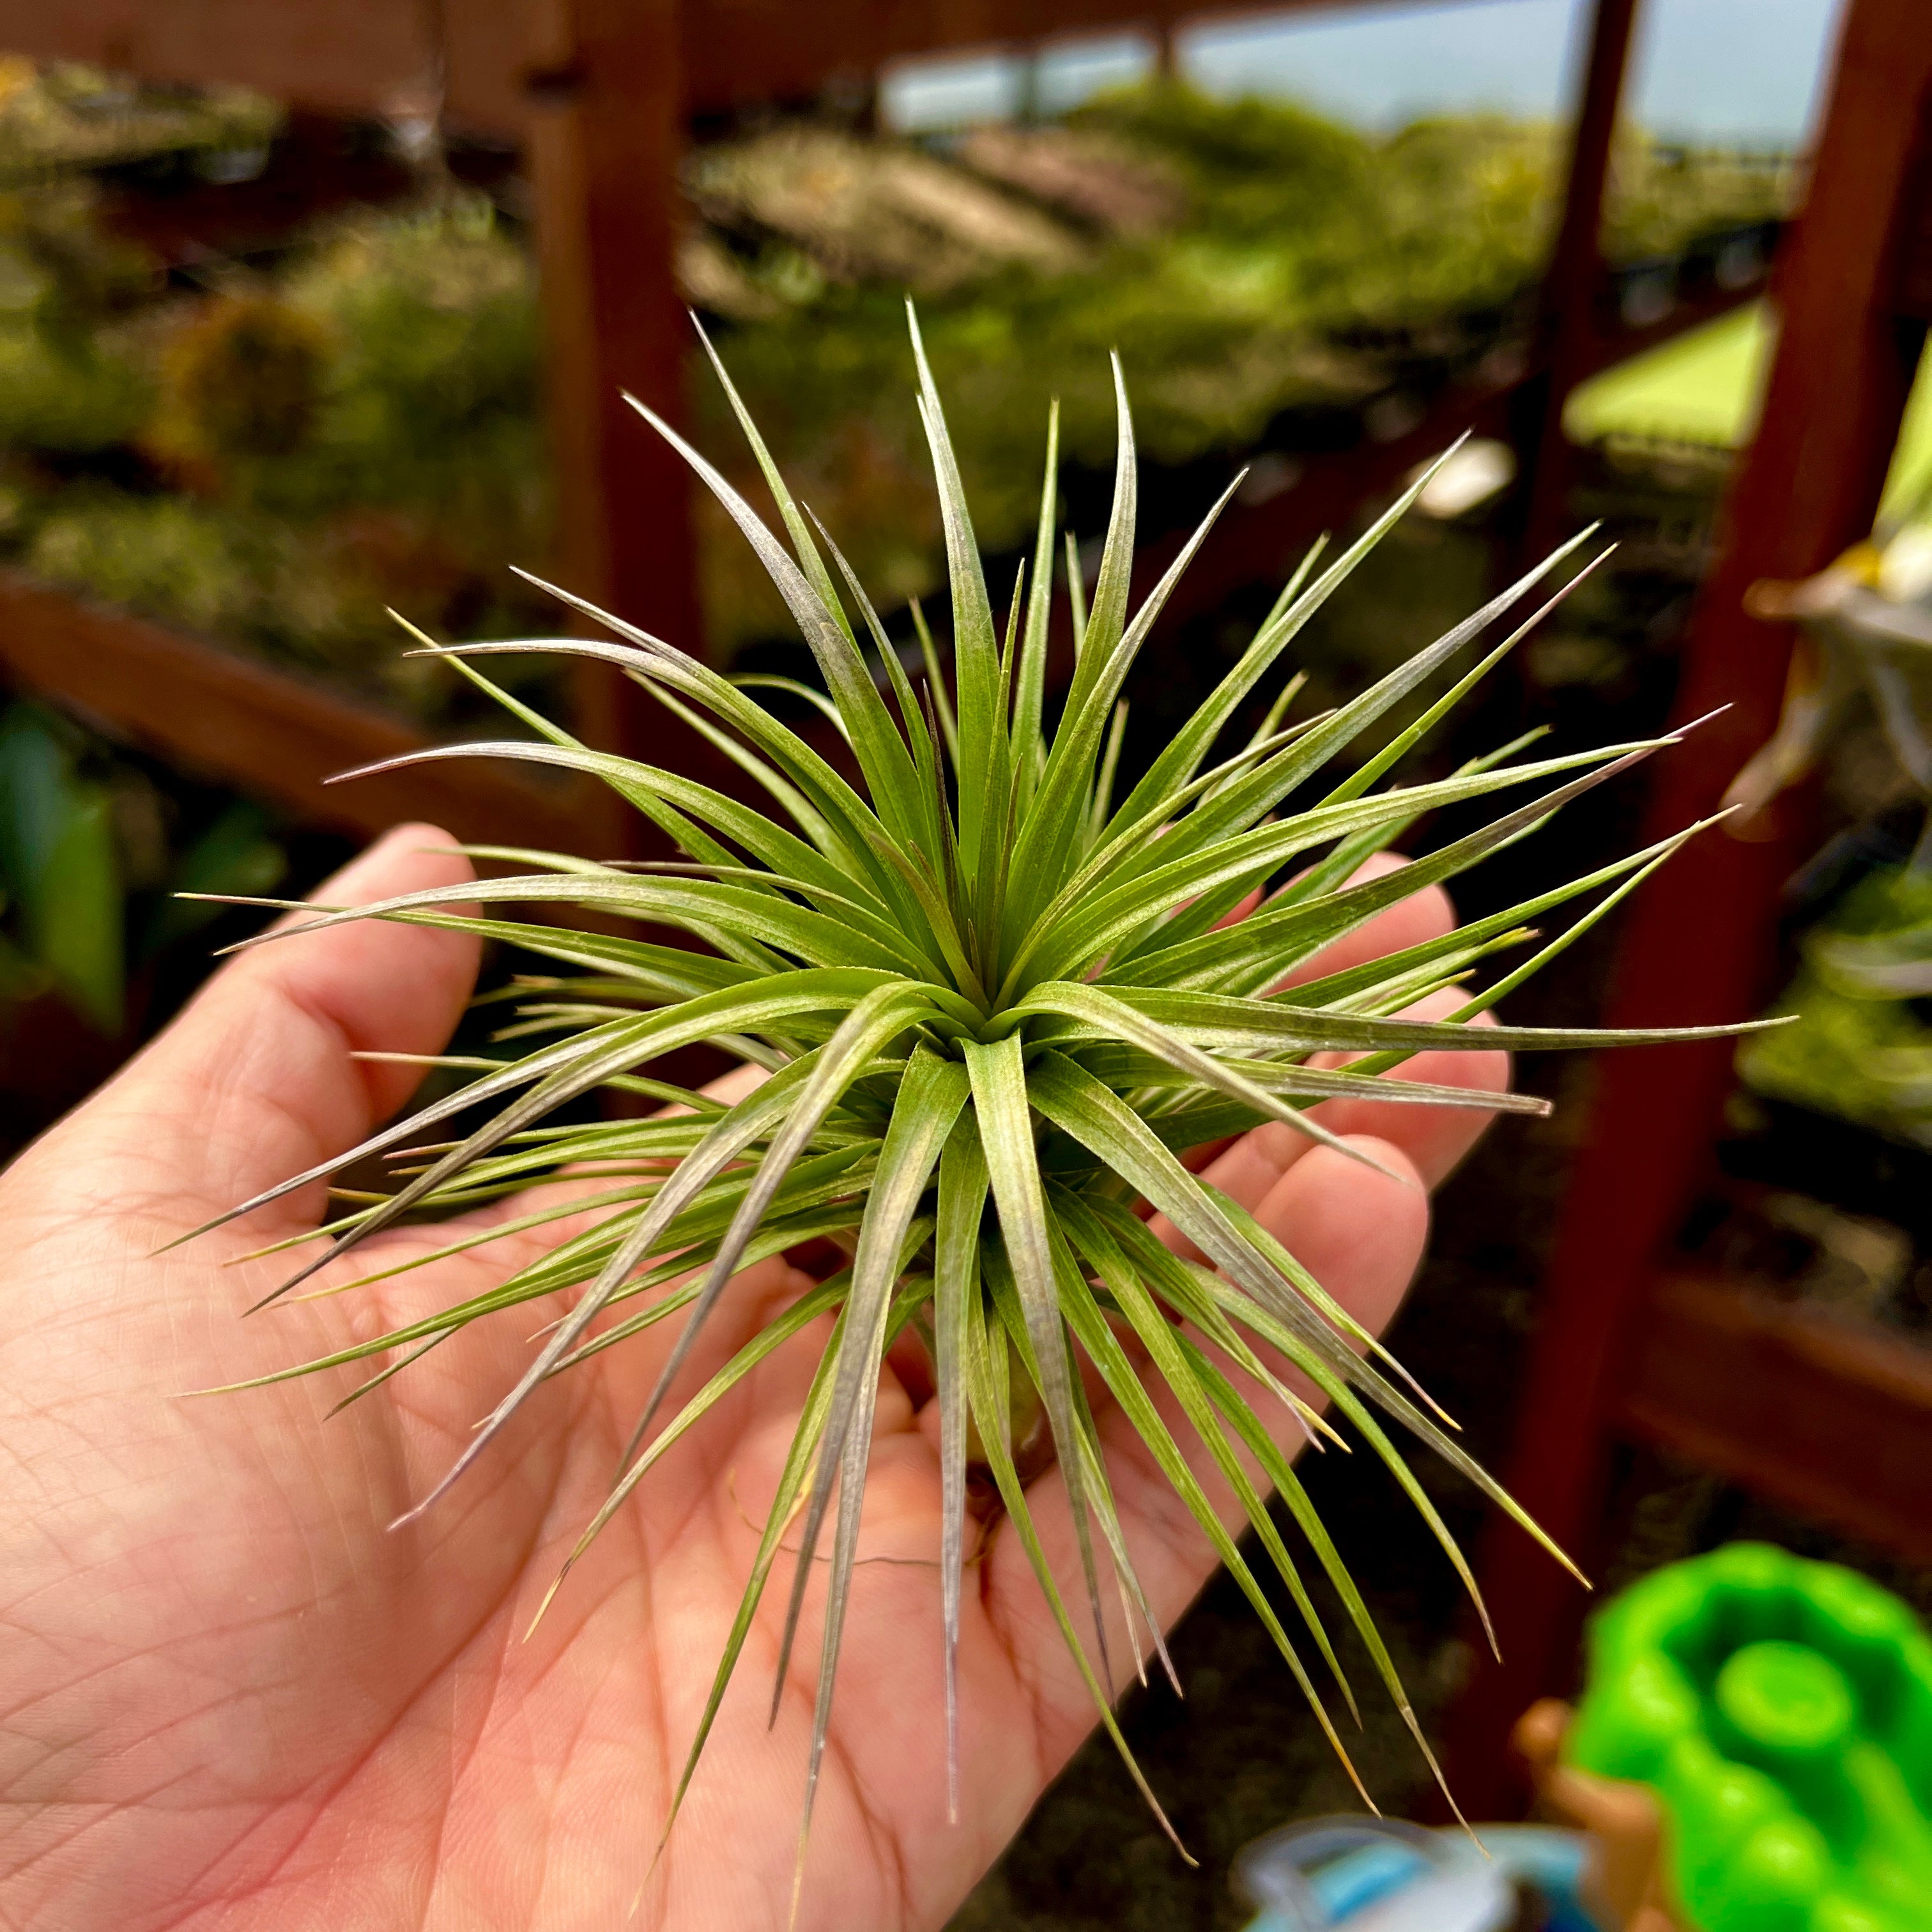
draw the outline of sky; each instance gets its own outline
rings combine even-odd
[[[1176,51],[1182,72],[1211,93],[1295,98],[1368,129],[1388,130],[1424,113],[1495,109],[1529,117],[1563,112],[1589,14],[1586,0],[1456,0],[1456,4],[1395,5],[1384,1],[1268,19],[1208,20],[1180,34]],[[1754,146],[1796,146],[1804,138],[1840,0],[1644,0],[1626,104],[1638,122],[1661,135]],[[1009,56],[971,56],[904,65],[885,80],[884,107],[893,124],[912,129],[1011,116],[1022,104],[1023,68]],[[1039,107],[1049,113],[1144,71],[1152,56],[1147,43],[1127,33],[1062,44],[1049,51],[1035,73]]]

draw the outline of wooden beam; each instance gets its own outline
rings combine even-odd
[[[1782,249],[1772,283],[1781,324],[1758,436],[1741,466],[1721,518],[1721,554],[1694,611],[1675,710],[1679,721],[1730,707],[1655,764],[1646,838],[1678,829],[1715,811],[1729,781],[1772,731],[1779,712],[1790,634],[1744,614],[1744,593],[1756,579],[1812,574],[1870,530],[1924,332],[1898,315],[1898,230],[1924,159],[1922,112],[1932,89],[1932,46],[1921,0],[1850,0],[1805,211]],[[1558,1540],[1589,1563],[1606,1483],[1607,1445],[1637,1335],[1645,1286],[1707,1167],[1731,1078],[1732,1047],[1720,1042],[1609,1055],[1559,1231],[1508,1477],[1516,1497]],[[1632,902],[1606,1020],[1619,1027],[1734,1022],[1750,1016],[1772,989],[1774,913],[1781,884],[1808,849],[1806,814],[1789,802],[1748,841],[1718,829],[1696,840]],[[1451,1723],[1452,1779],[1472,1815],[1498,1815],[1520,1796],[1508,1772],[1508,1728],[1536,1697],[1562,1684],[1573,1668],[1582,1594],[1521,1534],[1497,1520],[1486,1539],[1480,1574],[1506,1660],[1482,1666]]]
[[[505,139],[522,139],[532,113],[528,79],[546,74],[550,0],[442,0],[441,48],[430,36],[431,10],[378,0],[42,0],[15,10],[4,31],[8,50],[40,58],[82,60],[167,82],[246,85],[292,104],[340,115],[381,116],[397,98],[421,94],[440,77],[453,125]],[[1334,9],[1340,0],[1279,0],[1268,6],[1206,9],[1172,0],[686,0],[676,10],[686,111],[710,116],[768,103],[810,100],[835,80],[870,76],[893,61],[919,55],[988,48],[1138,26],[1170,34],[1177,24]],[[659,0],[640,0],[642,17]]]
[[[35,0],[35,4],[10,8],[4,32],[7,51],[38,58],[80,60],[160,82],[248,86],[292,105],[342,116],[380,116],[392,99],[406,92],[420,92],[434,75],[436,48],[426,29],[430,12],[388,0],[314,0],[312,4],[266,4],[262,0]]]
[[[896,61],[933,54],[1040,48],[1056,39],[1138,28],[1148,32],[1157,50],[1181,27],[1235,23],[1303,12],[1346,10],[1346,0],[1280,0],[1264,5],[1202,6],[1198,0],[819,0],[810,7],[784,0],[687,0],[686,56],[693,110],[711,113],[776,100],[809,100],[832,80],[854,75],[869,76]]]
[[[1526,506],[1522,562],[1547,554],[1564,536],[1572,464],[1562,418],[1568,396],[1586,374],[1598,337],[1597,302],[1606,278],[1602,242],[1604,201],[1638,10],[1638,0],[1595,0],[1588,56],[1580,92],[1563,211],[1541,292],[1538,328],[1540,352],[1547,358],[1546,376],[1536,392],[1536,420],[1524,440],[1527,458],[1519,499]]]
[[[1932,1563],[1932,1354],[1906,1337],[1706,1279],[1683,1276],[1660,1280],[1642,1310],[1635,1355],[1613,1418],[1622,1430],[1720,1473],[1748,1489],[1917,1564]]]
[[[677,0],[557,0],[533,91],[530,140],[560,539],[558,568],[563,586],[695,655],[704,651],[687,466],[624,399],[627,392],[675,424],[685,416],[682,382],[692,335],[670,272],[679,218],[675,182],[684,136]],[[597,746],[715,779],[722,760],[704,742],[610,667],[586,664],[576,687],[579,732]],[[637,814],[624,812],[610,827],[637,830]]]
[[[232,784],[314,824],[370,836],[404,819],[428,818],[466,842],[519,844],[597,855],[586,837],[586,784],[544,784],[484,760],[442,761],[338,786],[324,782],[338,772],[418,748],[431,741],[418,730],[262,663],[128,615],[85,603],[10,572],[0,572],[0,674],[22,689],[51,698],[194,774]]]

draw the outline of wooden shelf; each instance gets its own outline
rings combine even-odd
[[[15,572],[0,571],[0,668],[10,682],[62,701],[191,772],[220,780],[286,808],[304,821],[369,836],[408,818],[432,820],[464,841],[586,851],[604,826],[587,784],[543,784],[489,760],[443,761],[336,786],[324,782],[334,774],[431,742],[420,730],[294,676],[209,644],[38,585]]]
[[[1618,1431],[1684,1456],[1803,1514],[1918,1563],[1932,1563],[1932,1352],[1906,1336],[1710,1277],[1672,1274],[1659,1279],[1637,1321],[1636,1349],[1612,1420]]]

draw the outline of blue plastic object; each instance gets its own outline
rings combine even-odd
[[[1496,1932],[1516,1922],[1520,1881],[1532,1884],[1550,1906],[1549,1932],[1602,1932],[1577,1899],[1585,1841],[1577,1833],[1534,1827],[1480,1827],[1480,1848],[1462,1831],[1432,1832],[1399,1821],[1339,1816],[1284,1827],[1247,1846],[1234,1862],[1237,1889],[1259,1910],[1246,1932]]]

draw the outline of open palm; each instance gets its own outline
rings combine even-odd
[[[298,1196],[166,1256],[153,1250],[236,1202],[352,1144],[405,1100],[414,1076],[354,1052],[438,1051],[470,989],[474,949],[456,934],[372,922],[244,955],[134,1065],[0,1176],[8,1295],[0,1343],[0,1924],[47,1928],[585,1928],[644,1924],[762,1932],[787,1922],[812,1706],[808,1672],[767,1723],[782,1596],[754,1630],[679,1824],[654,1871],[651,1858],[824,1338],[781,1349],[664,1460],[575,1570],[532,1637],[524,1634],[566,1553],[599,1501],[668,1344],[653,1331],[548,1385],[482,1463],[427,1516],[393,1534],[385,1526],[440,1477],[484,1410],[527,1362],[528,1332],[556,1310],[472,1325],[368,1400],[325,1421],[355,1378],[346,1370],[232,1396],[179,1399],[344,1346],[502,1278],[518,1237],[368,1289],[236,1319],[280,1274],[242,1254],[315,1225],[322,1197]],[[1094,1712],[1015,1538],[992,1530],[969,1580],[962,1643],[959,1822],[949,1822],[941,1699],[939,1464],[931,1415],[890,1372],[882,1391],[842,1676],[797,1922],[845,1932],[940,1925],[1090,1726]],[[1371,1327],[1393,1312],[1426,1232],[1424,1194],[1269,1126],[1222,1154],[1214,1173]],[[1210,1546],[1127,1428],[1100,1412],[1123,1524],[1154,1610],[1171,1622],[1210,1574]],[[1348,1103],[1324,1110],[1338,1132],[1378,1136],[1382,1160],[1433,1182],[1468,1146],[1478,1114]],[[465,877],[441,835],[418,826],[392,834],[322,895],[356,903]],[[808,1280],[780,1261],[741,1275],[706,1335],[701,1376]],[[1348,944],[1351,955],[1409,944],[1449,919],[1440,892],[1418,895]],[[1502,1054],[1426,1055],[1422,1078],[1499,1086]],[[1050,1473],[1034,1485],[1051,1555],[1064,1563],[1072,1532]],[[392,1260],[423,1236],[383,1237]],[[1238,1520],[1210,1465],[1201,1479]]]

